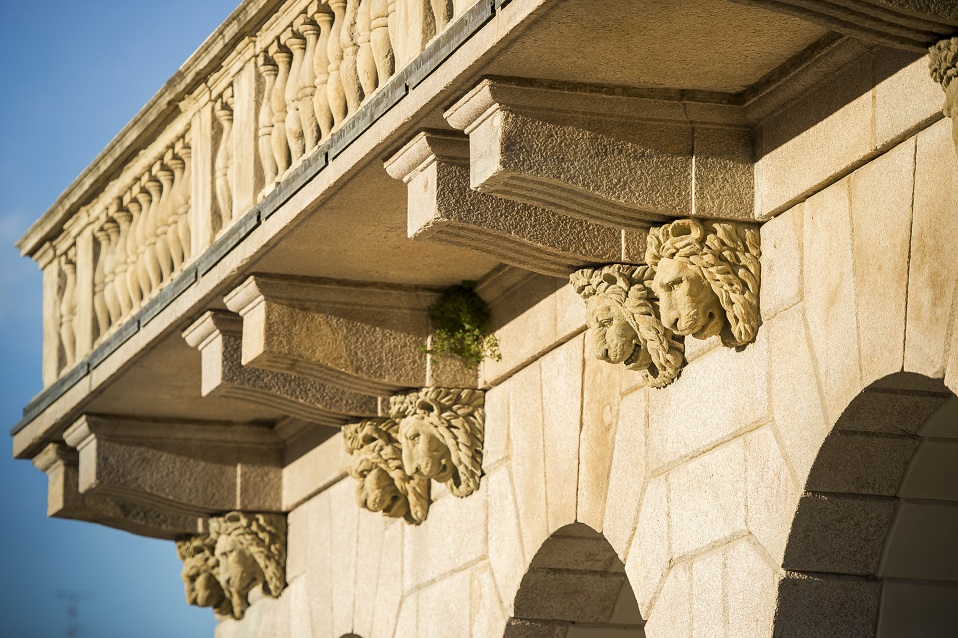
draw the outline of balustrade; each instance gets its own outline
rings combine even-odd
[[[50,275],[47,294],[56,295],[45,307],[47,350],[44,379],[47,385],[67,371],[138,312],[259,199],[265,197],[287,174],[319,148],[431,39],[467,7],[458,0],[314,0],[308,4],[287,2],[288,10],[266,22],[259,33],[242,41],[226,64],[180,102],[180,111],[117,171],[117,175],[67,218],[58,237],[50,241],[52,259],[43,262]]]

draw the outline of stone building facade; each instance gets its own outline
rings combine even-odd
[[[917,0],[245,0],[18,243],[44,270],[44,388],[12,431],[15,454],[49,475],[48,513],[176,541],[188,603],[214,609],[218,638],[493,638],[860,638],[943,638],[958,634],[958,278],[958,119],[952,120],[958,86],[958,4]],[[489,334],[469,323],[480,365],[438,353],[444,334],[437,310],[462,281],[461,293],[489,312]]]

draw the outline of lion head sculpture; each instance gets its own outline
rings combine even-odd
[[[378,418],[345,425],[343,431],[345,444],[354,461],[349,473],[357,482],[357,501],[361,507],[373,512],[381,512],[387,517],[402,518],[413,524],[420,524],[427,516],[430,499],[429,479],[418,476],[411,477],[404,469],[401,449],[398,438],[399,423],[391,418]]]
[[[758,231],[753,225],[684,219],[650,230],[647,244],[646,259],[654,274],[651,285],[659,300],[661,322],[676,334],[687,335],[702,339],[720,335],[724,345],[734,347],[745,345],[754,339],[759,323],[760,248]]]
[[[480,390],[428,388],[419,392],[392,397],[389,415],[399,423],[398,436],[405,470],[410,476],[436,480],[445,483],[450,492],[459,497],[468,496],[478,489],[481,475],[484,417],[484,394]]]
[[[262,585],[265,593],[273,597],[279,596],[285,586],[286,542],[286,520],[283,514],[251,514],[240,512],[232,512],[223,516],[210,519],[210,537],[215,540],[214,556],[218,566],[218,580],[230,605],[232,617],[241,619],[249,605],[248,595],[255,587]]]
[[[597,359],[614,364],[624,364],[628,369],[641,371],[652,387],[662,387],[672,382],[680,372],[685,347],[658,319],[655,299],[648,284],[653,274],[649,267],[617,264],[600,268],[586,268],[571,274],[570,282],[576,292],[585,300],[587,309],[587,324],[591,335],[593,354]]]
[[[958,82],[953,81],[958,74],[958,37],[940,41],[929,49],[929,66],[932,78],[940,84],[946,96],[942,111],[944,116],[952,118],[952,125],[953,139],[958,150]]]
[[[232,605],[219,582],[219,566],[215,556],[215,539],[205,534],[186,539],[178,540],[176,544],[178,557],[183,561],[181,576],[184,583],[186,597],[188,604],[201,607],[212,607],[217,614],[232,616]]]

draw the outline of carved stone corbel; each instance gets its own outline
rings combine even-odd
[[[650,286],[659,299],[660,317],[664,326],[677,334],[703,339],[719,335],[724,345],[730,347],[744,346],[754,340],[760,323],[759,304],[760,272],[760,237],[757,225],[689,219],[682,219],[650,230],[645,260],[655,273]]]
[[[656,298],[649,285],[655,273],[648,266],[616,265],[583,269],[571,274],[570,283],[587,304],[587,323],[592,343],[593,357],[611,364],[623,364],[629,369],[641,372],[652,387],[662,387],[669,384],[679,375],[683,362],[684,345],[659,319]]]
[[[393,518],[403,518],[409,523],[418,524],[426,519],[430,501],[430,481],[420,476],[410,477],[403,465],[402,452],[398,439],[399,423],[391,418],[379,418],[345,425],[343,431],[345,445],[352,458],[350,474],[357,482],[357,500],[360,507]]]
[[[231,512],[209,520],[209,534],[190,537],[177,541],[178,556],[184,561],[182,573],[187,601],[192,605],[214,608],[217,614],[242,619],[249,605],[249,593],[261,585],[265,595],[277,598],[286,586],[286,516],[281,514]]]
[[[932,78],[940,84],[945,94],[945,101],[942,108],[943,115],[952,119],[953,139],[958,153],[958,82],[953,81],[958,74],[958,36],[950,39],[940,41],[929,49],[929,66]]]
[[[221,311],[208,311],[182,334],[190,346],[200,350],[202,357],[202,394],[225,397],[249,402],[318,424],[338,426],[345,422],[349,416],[377,416],[379,403],[377,397],[335,387],[296,375],[242,366],[242,319],[237,315]]]
[[[427,131],[419,134],[386,162],[386,170],[394,179],[401,179],[407,184],[407,233],[411,239],[439,241],[485,253],[504,263],[550,276],[566,276],[571,269],[587,265],[612,261],[641,259],[641,247],[636,234],[598,225],[582,219],[571,219],[546,208],[512,201],[473,190],[470,186],[469,171],[470,142],[464,135],[442,131]]]
[[[470,186],[478,191],[557,212],[564,217],[639,231],[671,217],[694,216],[750,220],[754,213],[754,156],[752,135],[742,106],[698,100],[680,92],[663,90],[633,91],[608,87],[508,78],[485,79],[443,114],[452,127],[468,133],[470,144]],[[607,261],[638,261],[642,258]]]

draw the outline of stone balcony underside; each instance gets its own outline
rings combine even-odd
[[[275,455],[250,465],[272,481],[288,464],[290,450],[327,439],[349,418],[383,414],[383,398],[397,391],[428,386],[468,387],[499,382],[495,374],[478,381],[459,367],[444,367],[419,351],[430,332],[426,310],[440,288],[471,279],[488,288],[503,265],[561,278],[579,267],[613,262],[642,263],[647,226],[681,216],[749,220],[755,218],[757,129],[793,95],[781,88],[783,76],[812,83],[869,47],[837,36],[813,21],[724,0],[643,3],[624,13],[616,0],[513,0],[507,3],[484,0],[470,8],[456,4],[458,21],[354,110],[350,119],[268,187],[256,162],[263,159],[255,121],[242,120],[242,74],[232,83],[233,140],[238,140],[233,176],[248,170],[245,196],[233,191],[232,218],[169,286],[106,336],[100,345],[30,405],[14,436],[15,455],[31,459],[50,476],[52,513],[165,537],[197,531],[208,514],[246,507],[268,512],[284,508],[280,491],[244,496],[233,459],[209,471],[210,459],[232,459],[212,439],[235,446],[231,430],[259,432]],[[71,215],[123,165],[124,152],[114,148],[46,215],[21,243],[23,251],[40,258]],[[182,470],[182,484],[144,483],[110,465],[126,455]],[[192,127],[193,159],[205,152],[209,162],[205,196],[193,202],[218,215],[213,170],[215,127],[212,101],[205,120],[210,137],[204,141]],[[284,39],[295,51],[300,43],[263,10],[239,30],[264,28],[270,43]],[[219,88],[232,70],[257,62],[225,51],[202,68],[221,66],[209,82]],[[138,121],[124,135],[128,154],[151,142],[162,123]],[[193,493],[187,477],[225,468],[220,491]],[[193,66],[194,82],[174,86],[168,100],[190,100],[206,76]],[[136,422],[166,428],[177,442],[166,448],[135,428]],[[163,196],[164,164],[143,174]],[[247,108],[262,108],[262,85],[248,96]],[[516,313],[494,304],[493,315],[506,323]],[[521,303],[531,306],[555,291],[531,293]],[[191,433],[201,430],[209,442],[192,450]],[[45,283],[55,300],[60,280]],[[606,32],[600,43],[580,35]],[[176,141],[167,162],[177,166]],[[896,61],[900,69],[916,56]]]

